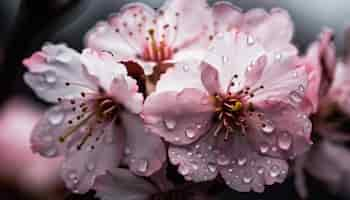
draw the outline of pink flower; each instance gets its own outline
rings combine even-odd
[[[128,76],[124,65],[120,64],[108,53],[102,53],[87,49],[81,55],[73,50],[63,45],[45,45],[42,50],[22,62],[30,69],[24,76],[26,82],[38,96],[50,103],[59,103],[48,110],[34,128],[31,139],[32,150],[39,153],[45,157],[55,157],[63,155],[65,159],[62,166],[61,174],[67,186],[76,192],[86,192],[92,185],[95,177],[121,164],[127,164],[134,173],[145,176],[149,176],[161,167],[166,158],[162,141],[157,137],[146,132],[139,114],[143,105],[143,96],[138,91],[136,81]]]
[[[146,125],[153,132],[171,143],[168,153],[172,163],[179,166],[178,171],[188,180],[198,182],[212,180],[220,173],[230,188],[243,192],[252,191],[260,192],[264,191],[264,185],[270,185],[276,182],[281,182],[285,179],[288,168],[286,160],[305,151],[310,145],[311,123],[306,115],[298,108],[304,97],[304,92],[307,85],[307,75],[304,67],[295,67],[297,58],[293,57],[276,61],[259,42],[251,42],[250,36],[240,31],[235,31],[217,35],[210,48],[205,60],[201,65],[201,81],[195,81],[196,77],[200,79],[194,67],[187,71],[179,65],[165,74],[158,84],[160,89],[146,99],[143,115]]]
[[[291,42],[294,31],[294,25],[287,11],[279,8],[273,8],[269,13],[260,8],[251,9],[244,13],[238,8],[229,2],[225,1],[219,1],[213,4],[214,29],[216,33],[233,30],[247,33],[249,36],[249,40],[252,44],[256,41],[260,43],[277,60],[283,59],[292,56],[297,55],[298,51]]]
[[[311,44],[309,48],[305,57],[301,59],[301,65],[305,65],[308,75],[308,80],[309,84],[306,90],[306,99],[311,105],[311,112],[314,113],[318,111],[319,102],[321,97],[323,97],[328,93],[329,89],[334,77],[334,73],[336,64],[336,56],[335,47],[333,41],[333,32],[329,29],[325,29],[320,35],[319,40]],[[308,108],[304,108],[305,110]]]
[[[157,11],[147,5],[140,3],[134,3],[128,4],[122,8],[118,14],[111,16],[107,22],[100,22],[87,34],[86,43],[88,47],[100,50],[111,52],[117,59],[125,61],[131,60],[135,61],[144,68],[146,75],[152,74],[153,67],[160,64],[195,58],[201,58],[207,47],[212,37],[212,15],[205,0],[194,0],[189,3],[185,0],[167,0]]]
[[[30,132],[27,130],[31,130],[39,119],[41,111],[32,104],[19,97],[13,97],[5,104],[4,104],[0,112],[0,127],[1,131],[0,138],[0,144],[1,148],[0,155],[1,162],[0,175],[2,180],[8,178],[15,181],[22,189],[35,193],[44,193],[54,189],[59,184],[58,173],[60,159],[54,159],[48,160],[33,154],[30,149],[30,145],[29,141],[30,137]]]

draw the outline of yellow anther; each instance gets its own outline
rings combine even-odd
[[[240,101],[236,101],[231,107],[231,109],[233,112],[240,111],[242,109],[243,105]]]

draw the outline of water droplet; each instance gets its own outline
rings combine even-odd
[[[247,36],[247,45],[252,46],[250,45],[254,45],[255,42],[253,37],[251,36]]]
[[[222,56],[222,60],[223,64],[224,64],[228,63],[229,59],[227,56]]]
[[[261,175],[264,173],[264,168],[263,167],[259,167],[257,170],[257,173]]]
[[[194,170],[198,170],[199,168],[199,166],[195,164],[192,165],[192,166]]]
[[[130,155],[131,153],[131,149],[128,147],[127,146],[124,150],[124,154],[126,155]]]
[[[260,147],[260,152],[264,154],[268,152],[269,150],[269,146],[266,144],[262,144]]]
[[[289,95],[290,102],[291,100],[293,103],[297,103],[297,104],[301,102],[302,101],[302,97],[301,96],[298,92],[294,91],[292,91]]]
[[[164,119],[164,123],[167,129],[170,130],[174,130],[176,126],[176,121],[171,119],[166,119],[165,121]]]
[[[182,165],[181,165],[178,170],[178,171],[181,175],[185,176],[189,174],[189,169],[186,167]]]
[[[198,145],[197,143],[195,146],[196,149],[199,149],[200,147],[199,143]]]
[[[271,121],[267,121],[263,124],[262,129],[262,131],[265,133],[272,133],[274,130],[274,126]]]
[[[191,152],[187,152],[188,157],[189,156],[192,156],[194,154]]]
[[[47,157],[54,157],[58,155],[58,150],[56,148],[52,147],[53,148],[50,148],[44,152],[44,155]]]
[[[299,85],[298,88],[299,91],[303,93],[305,91],[305,87],[303,85]]]
[[[45,79],[47,83],[51,84],[56,82],[57,81],[57,77],[55,73],[56,72],[50,71],[48,71],[45,75]]]
[[[213,150],[213,146],[211,145],[209,145],[208,148],[209,151],[212,151]]]
[[[209,164],[208,167],[209,171],[213,173],[216,172],[217,169],[215,165]]]
[[[229,164],[230,162],[230,161],[227,157],[227,156],[223,154],[218,156],[217,161],[218,165],[224,166]]]
[[[305,122],[303,130],[304,134],[309,134],[310,133],[312,129],[312,125],[311,121],[307,119]],[[308,117],[305,115],[304,115],[304,116]]]
[[[61,62],[66,63],[72,60],[72,56],[68,53],[66,52],[62,52],[58,54],[56,58],[56,60]]]
[[[183,67],[182,67],[184,72],[188,72],[190,69],[191,68],[187,65],[183,65]]]
[[[280,53],[276,53],[275,56],[275,60],[279,62],[280,60],[281,62],[282,57],[282,53],[278,52]]]
[[[93,163],[88,163],[87,166],[86,166],[88,171],[93,171],[95,168],[95,164]]]
[[[279,134],[278,141],[278,145],[282,150],[286,150],[290,149],[292,143],[292,139],[291,136],[287,133],[289,132],[286,132],[282,133],[280,136]]]
[[[191,128],[187,128],[185,131],[185,135],[189,138],[191,139],[195,137],[196,135],[195,136],[195,131]]]
[[[201,129],[202,128],[202,124],[201,123],[197,123],[196,126],[197,129]]]
[[[137,169],[138,171],[143,173],[147,171],[148,167],[148,161],[146,160],[140,160],[138,164],[138,168]]]
[[[243,157],[244,158],[239,158],[237,162],[239,166],[242,166],[246,164],[247,160],[247,159]]]
[[[230,167],[228,170],[229,173],[232,173],[233,171],[232,167],[231,169]]]
[[[49,122],[53,125],[60,125],[58,124],[62,123],[63,119],[64,119],[64,115],[63,112],[62,112],[58,110],[54,111],[53,111],[49,114],[48,118]]]
[[[204,157],[203,156],[201,153],[197,153],[197,157],[200,158]]]
[[[280,170],[278,166],[277,165],[273,165],[270,170],[270,176],[274,178],[280,175]]]
[[[244,176],[242,180],[243,180],[244,183],[248,184],[252,182],[252,177],[250,176]]]
[[[174,139],[176,142],[180,141],[180,138],[179,137],[175,137]]]
[[[78,178],[76,173],[75,172],[71,172],[68,174],[68,178],[72,180],[74,180]]]

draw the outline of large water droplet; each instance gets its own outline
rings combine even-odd
[[[290,148],[292,144],[292,139],[290,135],[290,134],[287,133],[289,132],[285,132],[281,134],[280,134],[278,138],[278,145],[282,150],[286,150],[290,149]]]
[[[269,146],[266,144],[262,144],[260,147],[260,152],[264,154],[266,154],[269,150]]]
[[[237,162],[238,165],[241,166],[245,165],[247,161],[247,159],[243,157],[241,158],[239,158]]]
[[[222,154],[223,155],[219,155],[217,159],[218,166],[219,165],[224,166],[229,164],[230,162],[230,161],[226,155]]]
[[[61,124],[64,118],[64,116],[63,112],[62,112],[58,110],[54,111],[53,111],[49,114],[48,118],[49,122],[53,125],[57,125]]]
[[[195,131],[191,128],[187,128],[185,131],[185,135],[189,138],[191,139],[195,137]]]
[[[262,130],[264,133],[268,133],[268,134],[273,132],[275,128],[274,127],[274,126],[271,121],[266,121],[262,126]]]
[[[273,165],[270,170],[270,176],[274,178],[280,175],[280,170],[278,166],[277,165]]]
[[[48,157],[54,157],[58,155],[58,150],[54,147],[47,149],[44,153],[45,156]]]
[[[289,94],[289,98],[292,103],[296,103],[297,104],[301,102],[302,100],[302,96],[298,93],[299,92],[293,91]]]
[[[176,121],[171,119],[166,119],[165,121],[164,119],[164,123],[167,129],[170,130],[174,130],[176,126]]]
[[[247,44],[247,45],[252,46],[250,45],[254,45],[255,41],[253,37],[251,36],[247,36],[247,42],[246,40]]]
[[[216,172],[217,169],[215,165],[209,164],[208,167],[209,171],[213,173]]]
[[[147,171],[148,167],[148,161],[146,160],[140,160],[138,164],[138,168],[137,169],[138,171],[143,173]]]
[[[45,79],[47,83],[52,84],[56,82],[57,81],[57,77],[55,73],[56,72],[48,71],[45,75]]]

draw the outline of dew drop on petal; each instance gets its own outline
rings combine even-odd
[[[301,102],[302,101],[302,97],[301,96],[298,92],[294,91],[293,91],[289,94],[289,98],[292,103],[297,103],[297,104]]]
[[[200,147],[199,143],[198,145],[197,143],[195,146],[196,149],[199,149]]]
[[[60,111],[54,111],[50,113],[48,117],[49,122],[53,125],[57,125],[61,124],[64,118],[64,114]]]
[[[260,152],[264,154],[268,152],[269,150],[269,146],[266,144],[262,144],[260,147]]]
[[[47,83],[51,84],[56,82],[57,81],[57,77],[55,73],[51,71],[48,71],[45,75],[45,79]]]
[[[252,46],[250,45],[254,45],[255,42],[253,37],[251,36],[247,36],[247,45]]]
[[[263,167],[259,167],[257,170],[257,173],[261,175],[264,173],[264,168]]]
[[[124,150],[124,154],[126,155],[130,155],[131,153],[131,149],[128,147],[127,146]]]
[[[228,63],[229,59],[227,56],[222,56],[222,63],[224,64]]]
[[[216,172],[217,169],[215,165],[209,164],[208,167],[209,171],[213,173]]]
[[[185,131],[185,135],[189,138],[191,139],[195,137],[195,131],[191,128],[187,128]]]
[[[176,121],[171,119],[165,119],[164,122],[165,125],[168,130],[174,130],[176,126]]]
[[[222,154],[223,155],[219,155],[217,159],[217,164],[223,166],[227,165],[231,162],[230,161],[226,155]]]
[[[280,171],[279,167],[277,165],[273,165],[270,170],[270,176],[274,178],[280,175],[281,172]]]
[[[304,86],[300,84],[298,87],[298,90],[303,93],[305,91],[305,87]]]
[[[248,184],[252,182],[252,177],[250,176],[244,176],[242,180],[244,181],[242,182]]]
[[[275,54],[275,60],[279,62],[280,60],[281,62],[282,57],[282,53],[279,52]]]
[[[241,166],[245,165],[247,161],[247,159],[243,157],[244,158],[239,158],[237,162],[238,165]]]
[[[187,65],[183,65],[183,67],[182,67],[184,72],[188,72],[190,69],[191,68]]]
[[[286,132],[282,133],[280,136],[279,134],[278,141],[278,145],[282,150],[286,150],[290,149],[290,148],[292,144],[292,139],[290,135],[291,134],[289,134]]]
[[[195,164],[192,165],[192,166],[194,170],[198,170],[199,168],[199,166]]]
[[[58,150],[56,148],[52,147],[53,148],[50,148],[43,153],[46,157],[54,157],[58,155]]]
[[[93,171],[95,168],[95,164],[93,163],[88,163],[87,166],[86,166],[88,171]]]
[[[148,167],[148,161],[146,160],[140,160],[138,164],[138,168],[137,169],[138,171],[143,173],[147,171]]]
[[[262,127],[262,131],[265,133],[269,133],[268,134],[273,132],[274,130],[275,129],[273,124],[271,123],[273,122],[268,121],[264,123]]]
[[[185,176],[189,174],[189,169],[186,167],[182,165],[181,165],[178,170],[178,171],[181,175]]]

